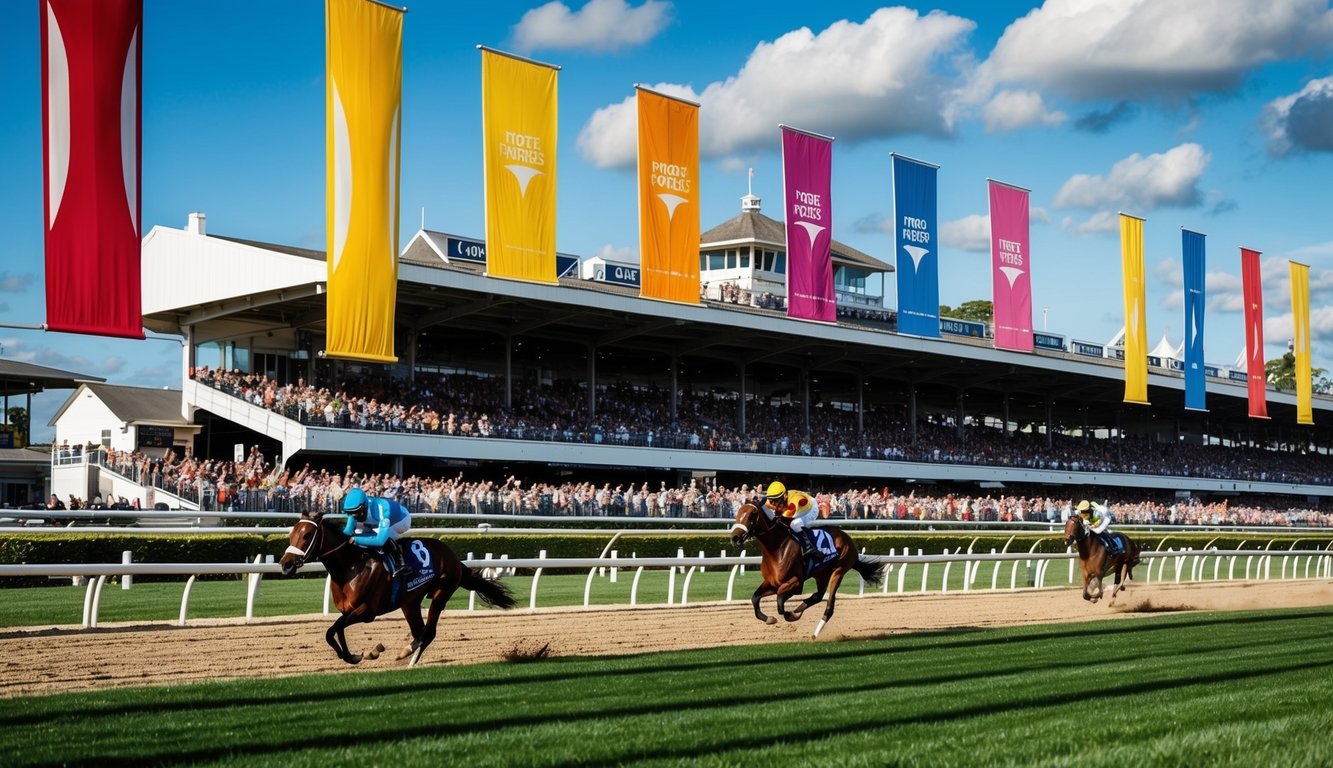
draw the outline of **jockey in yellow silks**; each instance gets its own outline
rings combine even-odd
[[[1107,550],[1113,553],[1119,553],[1120,547],[1116,537],[1107,533],[1113,518],[1104,505],[1084,500],[1078,504],[1076,511],[1087,524],[1091,532],[1097,536]]]
[[[810,495],[799,490],[787,489],[783,483],[775,481],[767,487],[765,505],[775,513],[791,520],[791,530],[802,551],[804,557],[818,556],[818,551],[815,544],[813,535],[807,527],[819,514],[818,506]]]

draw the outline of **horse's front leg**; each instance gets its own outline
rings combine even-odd
[[[360,607],[342,615],[326,630],[326,642],[333,648],[340,659],[351,665],[359,664],[363,655],[351,653],[346,640],[345,633],[346,627],[352,624],[365,622],[373,620],[373,615],[367,617],[364,608]]]
[[[1089,591],[1089,585],[1091,581],[1091,575],[1085,572],[1083,579],[1083,585],[1082,596],[1085,601],[1092,601],[1093,599]]]
[[[423,645],[424,629],[424,624],[419,603],[414,604],[409,601],[404,603],[401,610],[408,624],[412,639],[401,651],[395,660],[402,660],[420,649]],[[414,658],[411,666],[414,666],[418,658]]]
[[[1110,593],[1108,601],[1108,606],[1112,605],[1119,592],[1124,588],[1123,577],[1125,570],[1123,563],[1117,567],[1115,575],[1114,586]]]
[[[803,584],[802,580],[795,578],[791,578],[779,585],[777,592],[777,610],[782,617],[791,623],[800,619],[800,611],[794,612],[788,612],[785,606],[787,600],[799,593]]]
[[[760,585],[755,591],[752,596],[752,603],[755,615],[758,620],[770,625],[778,623],[776,618],[765,615],[760,606],[760,602],[762,598],[775,593],[775,586],[765,582]],[[779,611],[782,605],[779,602]]]
[[[794,619],[798,619],[806,609],[812,607],[822,601],[829,588],[830,579],[827,577],[816,579],[814,592],[805,599],[800,602],[791,613]],[[837,590],[835,585],[832,589]]]

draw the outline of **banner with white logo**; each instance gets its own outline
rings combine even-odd
[[[994,336],[994,346],[998,348],[1030,352],[1034,349],[1030,263],[1030,215],[1029,190],[988,179],[988,188],[991,235]]]
[[[1205,238],[1203,234],[1182,229],[1182,243],[1184,287],[1185,333],[1184,355],[1185,407],[1191,410],[1206,410],[1206,388],[1204,350],[1204,312],[1206,303],[1205,284],[1206,267]]]
[[[1292,343],[1295,366],[1295,378],[1297,401],[1297,424],[1313,424],[1312,411],[1312,374],[1309,301],[1309,265],[1289,261],[1293,327],[1293,336]]]
[[[46,327],[53,331],[142,339],[141,268],[141,136],[142,0],[44,0],[40,7],[45,211]],[[18,120],[16,104],[9,120]]]
[[[638,87],[636,93],[638,121],[638,180],[640,243],[640,288],[642,297],[697,304],[700,298],[699,262],[700,218],[698,183],[699,142],[697,104]]]
[[[556,284],[556,175],[558,68],[482,47],[483,142],[488,276]]]
[[[782,144],[784,201],[787,253],[787,301],[789,317],[836,323],[836,297],[834,292],[831,253],[832,212],[831,203],[831,156],[833,139],[780,125]]]
[[[937,230],[937,166],[892,154],[896,269],[898,304],[898,329],[900,333],[928,337],[940,337]]]
[[[326,0],[327,179],[328,275],[326,356],[391,364],[397,361],[394,349],[398,244],[403,12],[370,0]]]

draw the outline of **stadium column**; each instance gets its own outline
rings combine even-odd
[[[588,363],[587,379],[588,381],[588,400],[587,404],[588,414],[590,419],[596,417],[596,346],[595,342],[588,342],[587,347],[588,351],[587,355]]]
[[[803,394],[804,430],[807,435],[811,434],[810,421],[811,377],[808,370],[802,369],[798,372],[801,377],[803,385]]]
[[[740,375],[739,380],[739,403],[738,401],[739,433],[742,437],[748,435],[746,419],[746,381],[747,365],[745,361],[741,360],[739,364]]]
[[[504,374],[505,384],[504,403],[506,410],[512,409],[512,343],[513,339],[512,334],[506,333],[504,337]]]
[[[1003,433],[1005,438],[1009,438],[1012,436],[1009,428],[1010,418],[1010,393],[1006,388],[1003,394]]]
[[[908,390],[909,395],[908,402],[908,418],[909,426],[910,444],[915,445],[917,438],[917,408],[916,385],[915,381],[909,381]]]
[[[1053,427],[1052,423],[1053,419],[1053,400],[1048,398],[1045,402],[1046,448],[1053,448],[1053,442],[1052,431]]]
[[[965,418],[964,401],[964,389],[960,387],[957,391],[956,424],[956,435],[960,440],[965,438],[966,433],[964,423]]]
[[[670,406],[670,416],[673,424],[677,421],[678,398],[678,373],[679,355],[673,352],[670,357],[670,377],[671,383]]]
[[[864,422],[863,418],[864,412],[864,378],[863,374],[858,373],[856,377],[857,383],[857,429],[858,435],[864,437]]]

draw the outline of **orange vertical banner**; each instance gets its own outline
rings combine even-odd
[[[699,264],[700,218],[698,183],[698,105],[640,87],[636,91],[638,118],[638,185],[642,297],[695,304],[699,302]]]

